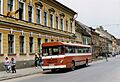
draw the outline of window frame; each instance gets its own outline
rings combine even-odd
[[[68,20],[66,20],[66,31],[68,31]]]
[[[36,8],[36,22],[37,24],[41,24],[41,10],[38,8]],[[37,14],[37,10],[39,10],[39,14]],[[39,22],[38,20],[39,17]]]
[[[54,26],[54,18],[53,14],[50,14],[50,27],[53,28]]]
[[[0,33],[0,54],[2,54],[2,33]]]
[[[25,15],[24,17],[25,13],[25,3],[20,1],[19,0],[18,7],[19,5],[19,10],[22,9],[22,18],[20,18],[21,16],[20,15],[20,11],[19,14],[19,19],[21,20],[25,20]],[[23,6],[23,8],[20,8],[20,2]]]
[[[32,23],[33,16],[33,12],[32,8],[33,10],[32,6],[29,5],[28,8],[28,22]]]
[[[29,37],[29,52],[32,53],[34,52],[34,41],[33,37]]]
[[[72,34],[73,29],[73,25],[72,27],[73,23],[74,22],[70,21],[70,31]]]
[[[3,0],[0,0],[0,14],[3,14]]]
[[[48,39],[45,39],[45,42],[48,42]]]
[[[14,48],[15,50],[14,42],[15,44],[14,39],[14,35],[10,34],[8,34],[8,54],[14,54]],[[9,39],[12,37],[12,40]],[[11,37],[10,38],[10,36],[11,36]]]
[[[44,26],[47,26],[48,22],[47,17],[47,12],[44,12]]]
[[[38,40],[38,46],[37,44],[38,48],[38,53],[41,53],[41,38],[36,39]]]
[[[7,5],[7,11],[11,12],[13,9],[13,5],[14,7],[13,2],[15,0],[8,0]],[[12,5],[11,3],[12,1]]]
[[[2,9],[1,6],[2,8],[2,4],[1,0],[0,1],[0,14]]]
[[[59,19],[57,15],[56,18],[56,29],[59,29]]]
[[[62,17],[60,20],[60,28],[63,32],[64,28],[64,22],[63,24],[64,21]]]
[[[24,49],[25,49],[25,37],[24,36],[20,36],[19,39],[20,40],[20,53],[25,53],[25,50]],[[21,39],[22,38],[22,39]],[[21,41],[22,40],[22,41]]]

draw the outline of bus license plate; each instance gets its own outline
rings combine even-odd
[[[54,66],[54,64],[49,64],[49,66]]]

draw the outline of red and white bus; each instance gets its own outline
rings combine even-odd
[[[91,46],[87,45],[77,44],[72,43],[58,42],[46,42],[48,43],[43,43],[42,46],[42,54],[43,64],[42,66],[43,70],[48,69],[52,70],[50,71],[55,71],[56,69],[67,68],[71,68],[71,70],[74,70],[75,68],[75,66],[81,65],[83,64],[88,65],[89,62],[91,62],[92,56],[91,50]]]

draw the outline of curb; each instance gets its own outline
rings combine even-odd
[[[41,72],[30,73],[26,74],[22,74],[14,75],[10,77],[8,76],[0,77],[0,81],[9,80],[10,79],[22,77],[31,75],[41,73],[44,71],[39,71]]]

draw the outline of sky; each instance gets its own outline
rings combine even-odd
[[[117,38],[120,38],[120,0],[56,0],[58,1],[66,6],[70,8],[76,12],[78,13],[78,15],[77,20],[84,24],[88,26],[92,26],[94,28],[100,26],[101,24],[104,28],[106,30]]]

